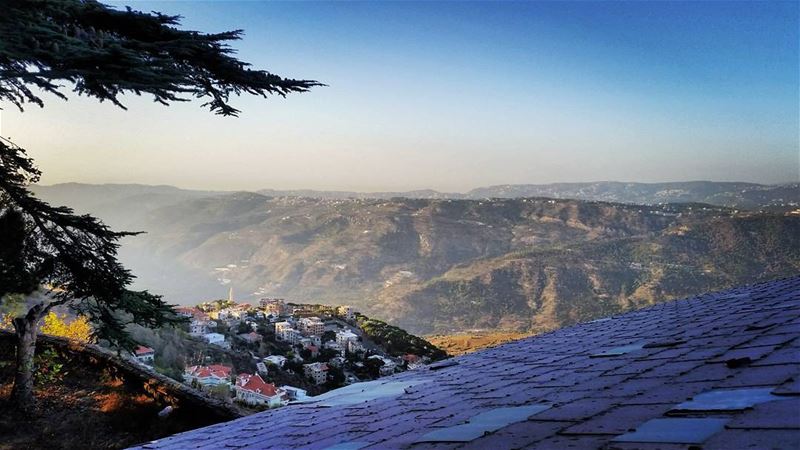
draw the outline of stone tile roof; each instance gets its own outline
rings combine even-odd
[[[306,402],[187,432],[144,445],[154,449],[202,448],[419,449],[501,449],[524,448],[547,449],[678,449],[701,445],[703,449],[800,448],[800,276],[666,303],[610,318],[586,323],[440,362],[419,370],[329,392]]]

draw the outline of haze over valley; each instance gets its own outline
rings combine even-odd
[[[116,229],[147,231],[142,235],[125,239],[120,258],[138,277],[137,286],[165,296],[172,303],[193,304],[201,300],[226,297],[231,287],[237,299],[250,302],[261,297],[284,297],[291,301],[332,304],[351,304],[369,314],[419,334],[446,333],[475,329],[500,329],[539,332],[669,299],[745,283],[791,275],[800,270],[800,186],[702,182],[653,184],[605,182],[502,186],[476,189],[465,194],[445,194],[432,191],[374,194],[302,191],[221,192],[184,190],[167,186],[71,184],[35,187],[37,195],[51,203],[68,205],[80,212],[92,212]]]

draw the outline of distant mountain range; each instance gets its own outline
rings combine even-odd
[[[483,192],[499,192],[510,197],[549,188],[551,198],[578,193],[592,200],[543,198],[467,199],[433,198],[340,198],[336,196],[278,194],[202,192],[163,186],[73,184],[35,187],[38,195],[51,203],[70,205],[80,212],[92,212],[116,229],[143,230],[148,234],[125,239],[120,258],[139,276],[138,286],[165,295],[168,301],[188,304],[225,296],[231,286],[237,299],[250,300],[263,296],[282,296],[298,302],[352,304],[372,317],[383,319],[416,333],[442,333],[477,328],[497,328],[540,331],[672,298],[800,272],[800,217],[789,212],[798,204],[798,185],[775,186],[704,182],[661,184],[593,183],[528,187],[486,188]],[[722,203],[736,199],[736,208],[768,209],[764,211],[743,211],[701,204],[657,205],[654,199],[695,198],[701,197]],[[652,206],[595,201],[607,195],[629,199],[651,199]]]
[[[264,189],[256,192],[270,196],[290,196],[331,199],[358,198],[363,199],[374,198],[473,199],[546,197],[637,204],[684,203],[704,203],[720,206],[751,209],[755,208],[782,207],[789,203],[797,206],[800,202],[800,183],[777,185],[767,185],[738,182],[691,181],[687,182],[652,183],[602,182],[502,185],[477,188],[465,193],[445,193],[432,190],[421,190],[402,192],[372,192],[368,193],[343,191],[287,190]]]
[[[650,205],[669,203],[704,203],[712,205],[746,209],[800,207],[800,183],[769,185],[751,183],[699,181],[658,183],[635,183],[607,181],[599,182],[501,185],[476,188],[464,193],[447,193],[429,189],[399,192],[374,192],[264,189],[254,192],[268,197],[296,197],[326,199],[385,199],[400,198],[423,199],[463,199],[480,200],[496,198],[526,198],[539,197]],[[233,191],[188,190],[165,185],[115,184],[99,184],[64,183],[50,186],[36,186],[35,190],[56,202],[60,200],[78,201],[82,205],[92,205],[117,199],[140,196],[153,204],[169,202],[178,199],[192,198],[228,194]]]

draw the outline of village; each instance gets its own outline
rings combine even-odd
[[[183,373],[169,375],[190,386],[248,409],[259,410],[284,406],[293,402],[301,402],[311,397],[339,387],[390,375],[401,371],[417,369],[430,362],[435,354],[421,355],[394,350],[390,353],[359,326],[359,321],[368,320],[349,306],[337,306],[294,304],[278,298],[262,298],[257,305],[235,302],[230,294],[229,299],[202,303],[194,307],[180,307],[175,310],[188,321],[180,333],[192,345],[193,351],[182,358],[185,362]],[[157,370],[159,355],[157,349],[141,345],[130,355],[133,360]],[[412,340],[422,340],[408,334]]]

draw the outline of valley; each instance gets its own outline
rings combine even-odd
[[[136,285],[164,295],[169,302],[186,304],[200,298],[222,298],[231,287],[239,298],[283,297],[302,303],[351,304],[371,317],[379,318],[416,334],[446,334],[475,329],[540,332],[658,302],[735,285],[791,275],[800,271],[800,217],[795,214],[798,188],[784,185],[779,206],[771,197],[751,211],[697,203],[643,205],[539,197],[472,200],[444,198],[320,198],[264,195],[250,192],[226,193],[182,190],[168,187],[120,185],[70,185],[70,189],[43,187],[36,191],[42,198],[97,215],[114,228],[147,232],[124,240],[120,258],[139,277]],[[720,198],[731,198],[743,186],[704,188]]]

